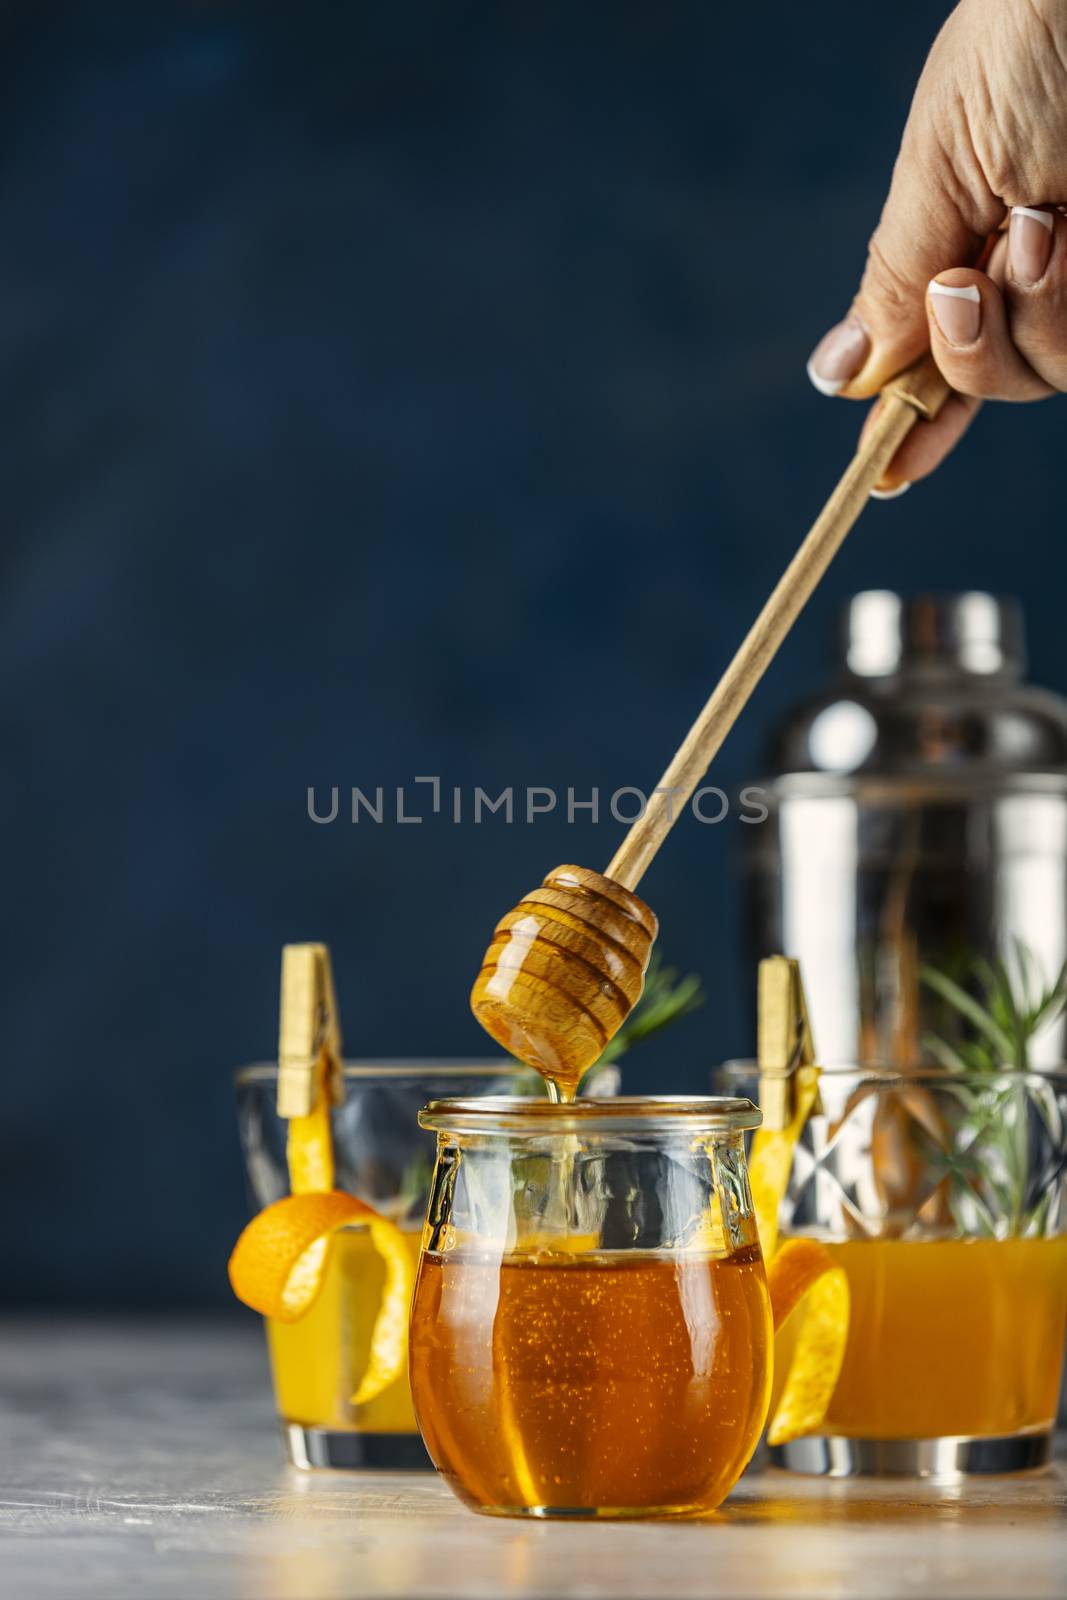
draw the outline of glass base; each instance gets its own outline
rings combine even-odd
[[[710,1515],[709,1509],[697,1507],[648,1506],[603,1508],[551,1506],[490,1506],[477,1504],[467,1498],[462,1497],[471,1510],[483,1515],[504,1518],[522,1518],[536,1520],[585,1521],[694,1520]]]
[[[771,1463],[792,1472],[838,1478],[854,1476],[897,1476],[951,1480],[975,1474],[995,1474],[1031,1470],[1045,1466],[1051,1458],[1052,1432],[1038,1432],[1000,1437],[972,1437],[962,1436],[921,1439],[855,1439],[838,1436],[811,1436],[770,1448]]]
[[[418,1470],[433,1471],[433,1466],[418,1433],[373,1433],[305,1427],[299,1424],[282,1422],[281,1431],[288,1458],[292,1465],[301,1469],[370,1470]]]

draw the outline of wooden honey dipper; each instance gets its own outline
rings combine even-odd
[[[929,354],[884,387],[878,413],[845,472],[646,804],[603,874],[577,866],[560,866],[499,922],[472,991],[472,1011],[494,1039],[545,1077],[553,1093],[566,1101],[639,999],[658,924],[655,914],[633,892],[811,594],[914,423],[935,417],[950,392]]]

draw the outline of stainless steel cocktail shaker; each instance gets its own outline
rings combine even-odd
[[[773,740],[766,823],[747,829],[746,881],[752,957],[781,952],[801,961],[819,1060],[906,1068],[970,1049],[982,1030],[946,998],[937,975],[971,993],[995,967],[1006,975],[1020,1003],[1055,982],[1067,955],[1067,701],[1024,683],[1023,619],[1016,603],[977,592],[905,600],[888,591],[857,594],[845,612],[840,668],[828,689],[792,713]],[[1028,1041],[1030,1067],[1049,1066],[1064,1059],[1064,1018],[1053,1015]]]

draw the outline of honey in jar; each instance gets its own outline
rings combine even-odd
[[[556,1514],[687,1514],[716,1507],[732,1487],[753,1452],[767,1408],[769,1309],[759,1246],[752,1247],[716,1258],[702,1251],[674,1256],[651,1251],[487,1258],[427,1254],[422,1264],[411,1338],[417,1357],[416,1407],[427,1448],[459,1496],[471,1505],[530,1511],[547,1506]]]

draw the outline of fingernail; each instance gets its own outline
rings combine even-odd
[[[978,288],[974,284],[961,287],[945,285],[933,279],[928,287],[935,319],[942,334],[950,344],[962,346],[971,344],[977,339],[981,324],[981,298]]]
[[[871,348],[868,335],[857,317],[852,314],[829,331],[817,345],[807,364],[807,371],[810,381],[820,393],[829,396],[838,394],[863,365]]]
[[[1019,285],[1030,286],[1039,282],[1047,270],[1053,246],[1053,216],[1047,212],[1017,205],[1011,211],[1008,248],[1011,276]]]
[[[870,497],[879,501],[892,500],[901,496],[912,486],[911,481],[905,481],[890,489],[882,490],[875,488],[870,491]]]

